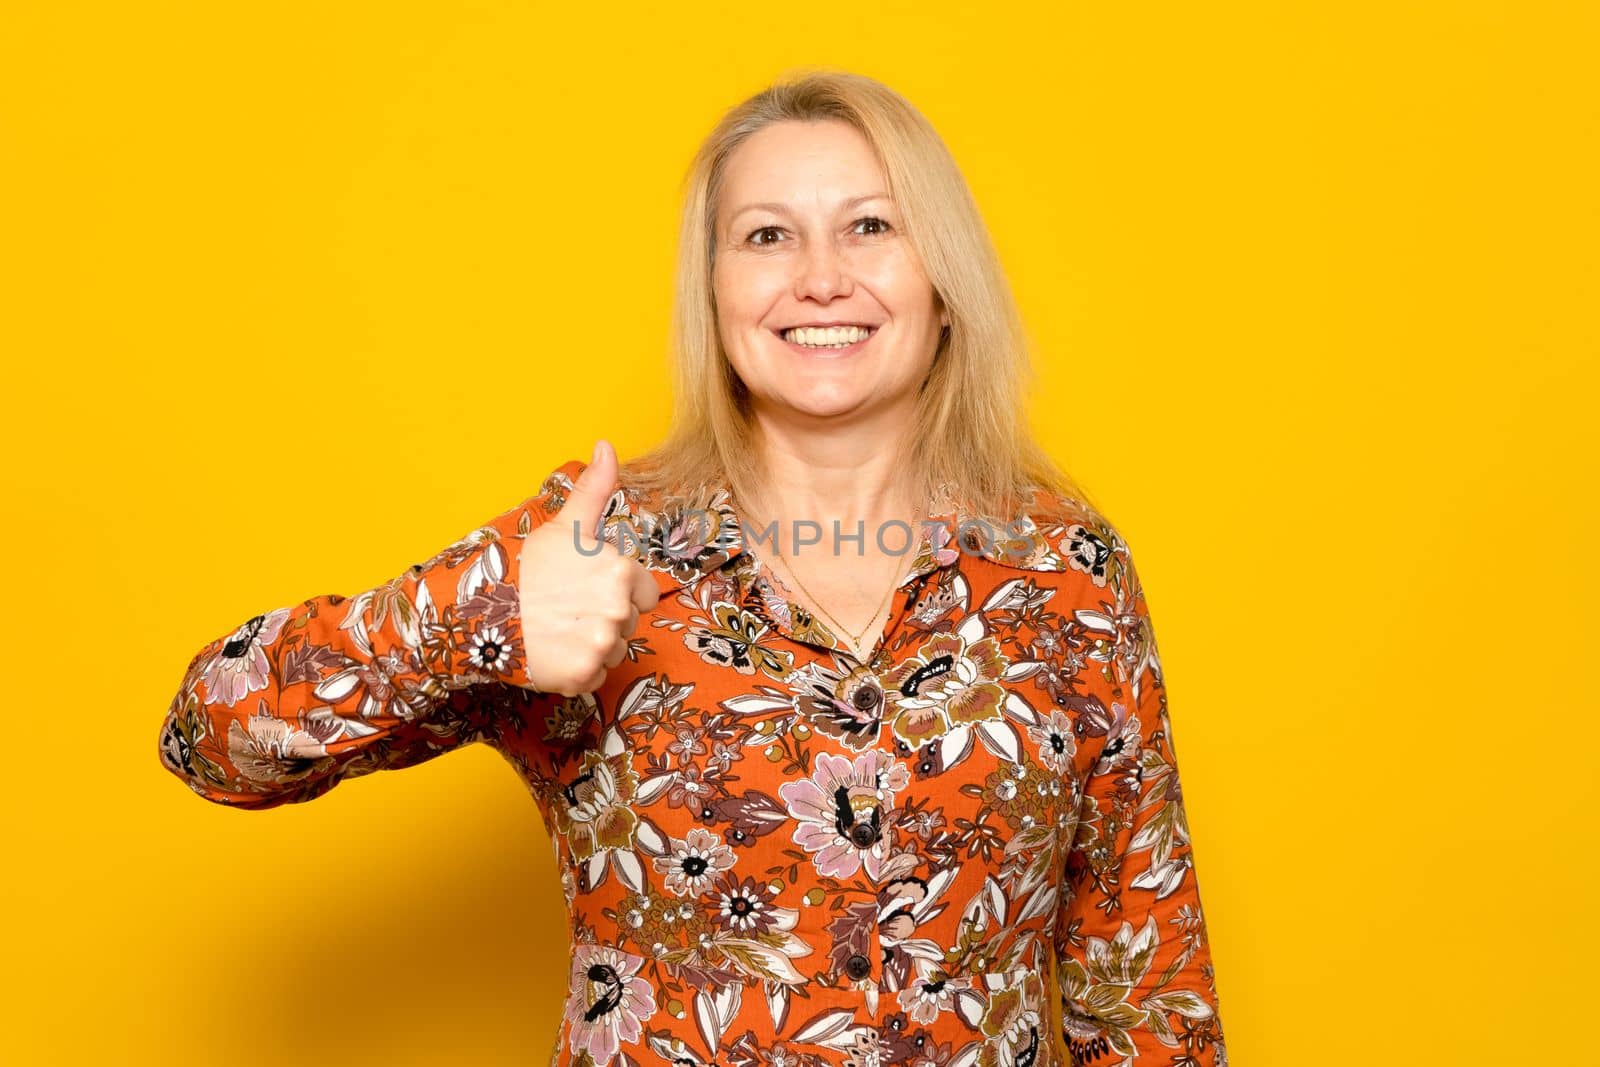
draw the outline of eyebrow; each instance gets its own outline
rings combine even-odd
[[[781,214],[790,213],[787,205],[776,202],[756,202],[743,205],[734,212],[729,218],[730,224],[746,212],[757,210],[767,210]],[[892,200],[886,193],[874,193],[853,198],[844,202],[839,206],[843,210],[848,210],[867,202],[878,199]]]

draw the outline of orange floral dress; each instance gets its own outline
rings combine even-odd
[[[991,525],[952,510],[929,519],[879,644],[864,662],[797,603],[746,545],[727,489],[710,486],[696,506],[659,506],[627,488],[612,494],[604,522],[606,541],[650,570],[662,594],[658,609],[642,614],[625,658],[598,691],[569,698],[530,687],[518,619],[521,539],[560,509],[586,463],[572,459],[551,472],[537,495],[381,586],[355,596],[327,595],[255,616],[194,655],[160,729],[161,764],[210,802],[251,810],[314,799],[349,777],[414,765],[474,741],[492,744],[519,772],[540,809],[561,874],[571,944],[568,991],[551,1067],[1057,1067],[1064,1064],[1226,1065],[1227,1057],[1157,648],[1141,586],[1124,539],[1098,512],[1041,491],[1020,524]]]

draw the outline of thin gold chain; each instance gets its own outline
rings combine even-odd
[[[882,614],[900,583],[900,568],[897,561],[893,574],[893,581],[884,598],[861,631],[852,633],[823,608],[820,601],[804,584],[790,562],[781,555],[781,533],[774,539],[774,559],[784,560],[785,568],[799,587],[811,600],[813,605],[822,616],[848,636],[852,651],[857,660],[862,660],[861,639]],[[914,522],[912,528],[914,537],[916,528]]]
[[[860,643],[867,630],[875,623],[886,607],[899,583],[899,566],[895,568],[895,580],[886,593],[884,599],[865,625],[860,631],[853,633],[848,630],[824,609],[816,596],[810,592],[790,565],[785,561],[788,572],[811,600],[818,611],[835,626],[849,637],[849,642],[856,659],[861,660],[863,656]],[[775,558],[782,558],[775,550]]]

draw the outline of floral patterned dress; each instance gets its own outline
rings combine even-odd
[[[519,771],[545,819],[568,907],[568,991],[551,1067],[1059,1067],[1064,1064],[1225,1065],[1227,1058],[1157,647],[1139,580],[1123,538],[1100,514],[1041,491],[1021,525],[995,527],[948,510],[927,525],[882,637],[865,663],[797,602],[746,546],[726,488],[709,487],[696,507],[661,507],[624,488],[606,505],[605,540],[649,569],[663,596],[630,638],[628,656],[597,692],[566,698],[528,684],[517,597],[521,539],[560,509],[586,463],[571,459],[550,473],[537,495],[380,587],[349,597],[329,594],[253,617],[194,655],[160,729],[161,764],[208,801],[250,810],[315,799],[346,778],[417,764],[474,741],[492,744]]]

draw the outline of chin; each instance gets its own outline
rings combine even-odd
[[[848,414],[859,409],[871,399],[865,395],[843,395],[830,392],[824,395],[814,395],[802,397],[784,397],[784,405],[795,411],[812,417],[825,418]]]

